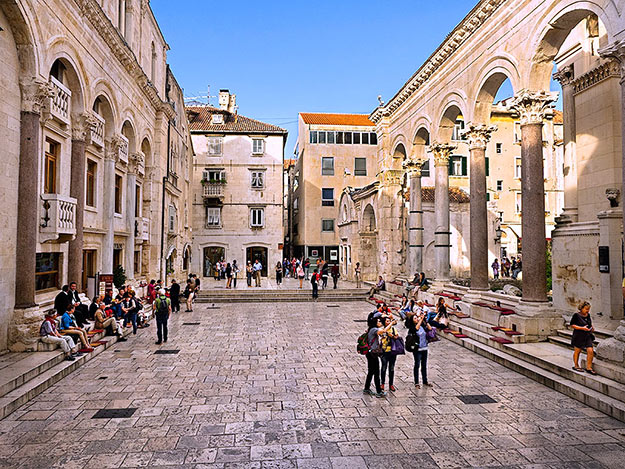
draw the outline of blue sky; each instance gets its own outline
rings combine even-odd
[[[387,101],[420,66],[453,28],[475,5],[475,0],[396,0],[386,1],[360,0],[303,2],[295,0],[262,2],[245,0],[233,2],[206,0],[151,0],[151,5],[170,48],[168,60],[186,96],[205,95],[209,84],[214,97],[222,87],[236,94],[240,114],[281,126],[290,132],[284,157],[291,157],[297,133],[297,112],[340,112],[369,113],[377,106],[379,94]],[[216,105],[217,101],[213,96],[211,104]]]

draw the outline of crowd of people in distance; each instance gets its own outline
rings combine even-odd
[[[506,255],[501,258],[501,262],[496,257],[491,265],[493,276],[495,280],[500,278],[500,276],[504,278],[509,278],[516,279],[522,270],[522,261],[520,256],[517,257],[513,256],[509,260]]]

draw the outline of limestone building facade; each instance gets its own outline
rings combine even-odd
[[[238,279],[245,278],[244,266],[247,261],[254,262],[258,257],[263,267],[263,276],[275,277],[275,264],[282,259],[284,238],[283,163],[287,132],[282,128],[254,120],[238,114],[235,107],[235,97],[227,90],[221,90],[219,96],[220,107],[200,106],[191,106],[187,108],[192,141],[195,152],[193,186],[193,270],[205,277],[212,276],[215,262],[223,260],[232,263],[235,259],[242,272]]]
[[[298,137],[296,147],[296,160],[293,170],[291,193],[291,208],[293,216],[291,238],[294,244],[294,256],[308,258],[313,263],[318,259],[323,259],[332,264],[339,262],[339,197],[344,187],[362,187],[375,180],[377,172],[377,138],[375,127],[366,115],[353,114],[299,113],[298,118]]]
[[[43,3],[25,0],[0,2],[0,55],[3,90],[0,107],[0,132],[3,136],[3,169],[5,177],[1,190],[6,217],[0,233],[2,275],[0,279],[0,348],[24,349],[32,345],[42,314],[62,284],[75,280],[83,292],[95,293],[95,273],[111,274],[116,265],[122,265],[130,282],[165,275],[162,251],[173,245],[180,254],[191,239],[190,225],[186,230],[183,215],[174,219],[175,240],[163,237],[163,204],[174,206],[179,214],[186,213],[189,193],[184,178],[190,178],[192,160],[181,91],[165,62],[168,48],[147,0],[60,0]],[[182,272],[183,258],[181,254],[171,263],[172,270]]]

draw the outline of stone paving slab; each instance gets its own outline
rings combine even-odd
[[[365,359],[355,353],[355,342],[365,325],[353,319],[363,319],[373,306],[361,301],[330,309],[319,303],[278,303],[225,305],[213,310],[197,304],[195,313],[181,313],[171,317],[169,342],[160,346],[154,345],[155,326],[139,331],[139,335],[108,349],[0,422],[0,467],[5,468],[255,468],[436,468],[459,467],[617,468],[625,459],[625,424],[607,416],[446,340],[432,344],[429,354],[429,377],[434,387],[417,390],[412,385],[412,356],[398,357],[395,381],[398,390],[382,400],[361,394],[366,373]],[[131,418],[91,419],[98,410],[108,408],[137,408]],[[464,404],[457,396],[485,393],[497,402],[488,404]],[[157,349],[178,349],[179,354],[153,355]],[[182,322],[200,322],[191,327]]]

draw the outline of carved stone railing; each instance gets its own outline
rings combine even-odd
[[[138,241],[149,241],[149,219],[146,217],[135,217],[135,239]]]
[[[71,121],[70,113],[71,95],[71,91],[67,88],[58,80],[52,76],[50,76],[50,84],[54,93],[50,99],[49,109],[51,117],[53,118],[63,125],[69,125]]]
[[[103,149],[104,144],[105,119],[98,114],[94,112],[92,115],[94,119],[94,124],[91,128],[91,132],[90,139],[91,143]]]
[[[75,198],[58,194],[41,194],[40,227],[41,242],[56,241],[63,242],[72,239],[76,233],[76,208],[77,202]]]
[[[220,183],[205,183],[203,186],[203,198],[215,198],[224,197],[224,184]]]
[[[129,140],[123,135],[119,135],[118,159],[122,163],[128,164],[129,158]]]

